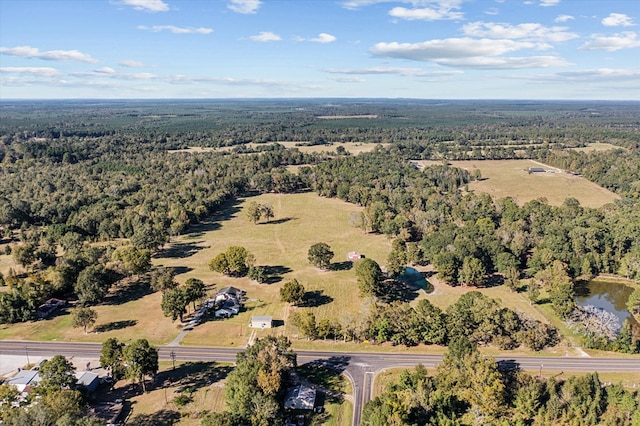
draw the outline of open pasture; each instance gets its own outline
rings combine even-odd
[[[544,198],[552,205],[561,205],[565,199],[570,197],[578,199],[583,207],[597,208],[614,201],[620,197],[608,190],[584,178],[566,173],[554,168],[532,160],[470,160],[468,161],[449,161],[451,166],[467,170],[472,173],[477,169],[481,171],[482,180],[469,183],[469,190],[478,192],[487,193],[496,198],[512,197],[521,205],[531,200]],[[425,161],[418,161],[420,165],[427,166],[433,164],[441,164],[441,162]],[[543,168],[548,171],[530,173],[528,168]]]
[[[299,145],[301,142],[287,141],[282,142],[273,142],[283,146],[288,149],[294,148],[304,153],[334,153],[338,147],[342,147],[348,152],[355,155],[365,152],[371,152],[378,145],[387,146],[391,144],[381,144],[354,142],[338,142],[327,145],[315,145],[309,146]],[[200,153],[203,152],[230,152],[236,147],[243,147],[253,149],[266,146],[267,144],[248,143],[247,144],[223,147],[219,148],[203,147],[191,147],[183,149],[169,150],[170,153],[175,152]]]
[[[298,194],[267,194],[247,199],[227,209],[224,216],[192,228],[189,233],[174,239],[171,248],[155,258],[153,263],[185,271],[176,277],[180,283],[191,277],[202,279],[207,284],[213,284],[217,289],[230,285],[246,290],[248,299],[245,311],[230,319],[206,321],[185,335],[183,343],[194,345],[244,345],[252,331],[247,327],[252,315],[272,315],[278,326],[271,330],[257,330],[257,338],[270,333],[278,334],[295,332],[285,324],[290,313],[299,308],[280,302],[279,290],[286,281],[296,278],[312,296],[307,305],[313,308],[317,319],[336,318],[359,314],[361,305],[354,271],[346,260],[347,252],[356,250],[384,265],[390,248],[390,242],[385,236],[365,234],[348,223],[349,213],[359,212],[361,208],[336,199],[322,198],[313,193]],[[260,284],[245,277],[239,278],[227,277],[209,270],[209,260],[232,245],[242,246],[255,256],[255,265],[269,267],[273,275],[270,283]],[[327,243],[335,254],[331,271],[320,270],[309,263],[307,257],[308,247],[319,242]],[[243,212],[245,205],[252,201],[273,206],[275,217],[269,222],[252,223]]]

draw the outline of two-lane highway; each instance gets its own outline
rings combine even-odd
[[[319,351],[296,351],[298,363],[320,362],[343,373],[352,381],[354,392],[354,402],[353,425],[359,426],[363,405],[370,399],[375,373],[393,367],[412,367],[419,364],[432,369],[442,361],[441,355],[386,353],[354,353]],[[540,370],[564,372],[633,372],[640,373],[640,357],[620,358],[520,357],[515,357],[507,355],[494,357],[506,368],[515,367],[530,371]],[[35,356],[49,356],[60,354],[69,357],[92,359],[100,359],[101,344],[91,343],[19,341],[0,341],[0,355],[24,356],[28,354]],[[207,347],[158,346],[160,360],[195,361],[235,362],[237,353],[242,349]]]

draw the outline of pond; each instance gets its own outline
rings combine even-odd
[[[632,288],[620,283],[600,281],[591,281],[576,284],[576,301],[578,305],[583,306],[592,305],[614,314],[619,318],[621,325],[625,320],[631,316],[630,312],[627,310],[626,303],[634,288]]]
[[[404,272],[398,277],[399,280],[411,285],[418,287],[425,290],[428,290],[430,286],[428,282],[425,278],[423,274],[414,268],[410,267],[406,267]]]

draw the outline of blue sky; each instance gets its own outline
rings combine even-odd
[[[0,99],[25,98],[213,98],[369,97],[443,99],[569,99],[640,100],[640,0],[177,0],[0,0]]]

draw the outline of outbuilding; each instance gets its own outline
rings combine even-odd
[[[355,262],[365,257],[360,253],[356,251],[352,251],[347,254],[347,260],[351,262]]]
[[[272,325],[273,321],[272,316],[252,316],[250,326],[252,328],[258,328],[262,329],[267,328],[272,328]]]
[[[315,405],[316,395],[316,389],[312,387],[301,384],[288,389],[285,397],[284,404],[285,409],[294,410],[313,410]]]

